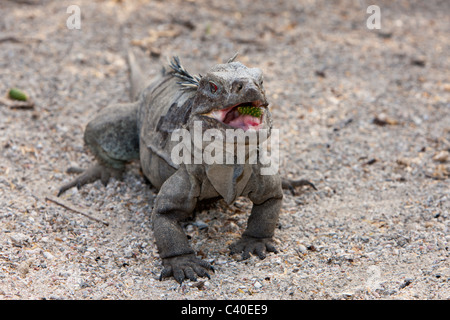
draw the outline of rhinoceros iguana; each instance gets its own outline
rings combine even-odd
[[[152,224],[157,247],[164,266],[159,279],[172,276],[180,283],[186,278],[194,281],[198,275],[209,277],[208,271],[215,271],[209,263],[196,257],[179,222],[190,217],[199,202],[208,199],[223,198],[228,203],[232,203],[240,196],[248,197],[253,204],[247,227],[240,240],[230,246],[232,254],[242,252],[242,259],[248,259],[251,253],[264,260],[266,252],[277,252],[273,240],[283,196],[282,187],[292,189],[300,185],[313,185],[307,180],[292,181],[280,178],[279,174],[261,175],[261,164],[237,163],[174,163],[171,154],[177,141],[172,141],[172,134],[181,127],[191,133],[196,122],[202,124],[202,130],[215,129],[222,134],[228,129],[256,130],[271,129],[271,115],[263,86],[263,75],[260,69],[247,67],[231,58],[227,63],[216,65],[203,76],[192,76],[182,65],[176,56],[154,81],[146,81],[133,55],[130,51],[129,56],[132,103],[115,105],[105,108],[87,125],[84,135],[85,142],[97,160],[97,164],[86,170],[74,180],[60,188],[58,196],[74,186],[79,188],[83,185],[100,179],[106,185],[110,177],[120,178],[128,162],[138,158],[143,172],[153,186],[159,189],[152,212]],[[244,106],[256,112],[248,114],[238,112],[239,106]]]

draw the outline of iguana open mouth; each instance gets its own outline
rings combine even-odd
[[[216,120],[233,128],[246,130],[251,129],[258,130],[262,124],[262,118],[264,114],[263,105],[260,101],[255,101],[251,102],[247,102],[232,106],[224,109],[215,110],[203,115],[205,116],[216,119]]]

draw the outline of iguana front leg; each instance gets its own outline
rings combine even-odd
[[[208,271],[215,271],[210,264],[196,257],[193,249],[189,246],[187,238],[179,222],[191,216],[197,202],[200,190],[199,186],[193,177],[189,176],[184,167],[181,167],[163,184],[155,201],[155,205],[152,214],[153,231],[160,256],[163,261],[164,268],[161,273],[160,279],[166,277],[173,276],[177,282],[181,283],[186,278],[195,281],[197,275],[209,277]]]
[[[281,199],[277,198],[272,198],[261,204],[257,205],[253,205],[252,211],[248,221],[248,225],[246,230],[242,235],[241,239],[234,243],[230,247],[230,253],[233,254],[242,252],[242,259],[244,260],[250,258],[250,253],[255,254],[261,259],[266,258],[266,252],[278,252],[273,242],[274,231],[277,224],[279,212],[281,205]]]
[[[234,243],[230,246],[230,253],[233,254],[242,252],[242,260],[250,258],[250,253],[255,254],[261,259],[266,258],[266,252],[272,252],[277,253],[273,240],[274,231],[277,225],[283,197],[280,178],[277,176],[260,176],[254,185],[255,191],[250,192],[249,197],[253,204],[251,214],[248,220],[247,227],[240,240]]]

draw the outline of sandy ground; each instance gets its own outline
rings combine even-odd
[[[366,1],[226,1],[217,0],[165,1],[86,1],[7,0],[0,2],[0,96],[14,86],[22,89],[36,102],[33,110],[0,104],[0,299],[449,299],[450,126],[449,23],[450,3],[446,1],[376,1],[381,10],[381,30],[367,29]],[[103,224],[51,202],[60,186],[74,177],[65,170],[74,165],[87,168],[94,160],[82,143],[83,130],[88,121],[107,104],[129,101],[125,52],[131,47],[147,66],[149,76],[155,75],[167,58],[177,53],[191,72],[202,73],[239,51],[239,61],[264,71],[266,88],[274,118],[274,127],[281,131],[281,173],[286,176],[306,178],[314,182],[319,191],[299,190],[295,197],[286,191],[276,238],[280,252],[261,261],[256,256],[243,263],[229,255],[228,244],[237,239],[245,226],[251,204],[245,198],[228,207],[223,202],[200,212],[185,228],[195,250],[217,268],[211,280],[187,281],[180,287],[173,279],[157,281],[161,268],[149,219],[156,192],[142,177],[138,163],[131,164],[123,181],[112,181],[106,188],[99,182],[67,192],[61,199],[109,225]],[[67,6],[74,4],[81,8],[81,29],[67,29]]]

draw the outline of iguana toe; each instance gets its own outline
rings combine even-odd
[[[207,262],[203,260],[199,259],[192,254],[187,255],[177,256],[169,258],[164,258],[163,261],[164,268],[161,273],[159,279],[161,280],[167,277],[173,276],[177,282],[181,284],[185,279],[189,279],[192,281],[197,281],[197,276],[210,278],[208,271],[214,272],[214,268]]]
[[[309,181],[304,179],[296,180],[292,180],[284,178],[282,178],[282,188],[290,190],[291,194],[294,195],[295,195],[295,188],[301,186],[308,186],[314,189],[314,190],[318,190],[317,189],[314,184]]]
[[[243,236],[241,239],[234,243],[230,247],[230,251],[231,255],[243,252],[241,257],[243,261],[250,258],[250,254],[254,254],[262,260],[266,258],[266,252],[271,252],[278,253],[277,249],[273,244],[273,238],[264,238],[260,239],[247,236]]]
[[[124,170],[106,167],[98,164],[88,169],[81,174],[76,178],[70,182],[64,185],[60,188],[57,196],[59,197],[61,195],[66,191],[76,186],[79,190],[83,185],[88,184],[100,179],[102,183],[106,186],[110,178],[112,177],[120,179]]]

